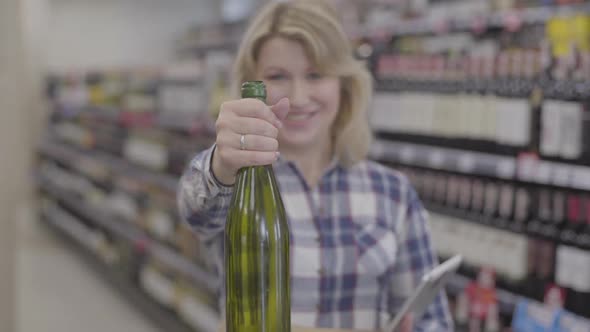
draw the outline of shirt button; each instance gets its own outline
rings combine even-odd
[[[318,272],[320,276],[324,276],[326,273],[326,271],[324,267],[320,267],[318,270]]]

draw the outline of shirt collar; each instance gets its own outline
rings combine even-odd
[[[294,162],[290,160],[288,160],[281,156],[277,160],[273,165],[273,166],[281,169],[287,167],[295,170],[297,174],[301,174],[298,168]],[[324,170],[322,175],[322,179],[323,178],[329,175],[334,171],[340,167],[339,159],[335,154],[331,161],[328,165]]]

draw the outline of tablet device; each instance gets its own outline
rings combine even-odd
[[[439,265],[423,276],[419,285],[405,302],[401,309],[396,315],[387,325],[383,332],[394,332],[401,322],[404,316],[411,313],[415,319],[419,319],[422,315],[427,307],[434,299],[438,294],[441,289],[457,270],[462,262],[462,256],[456,255]]]

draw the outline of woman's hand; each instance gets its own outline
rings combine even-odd
[[[413,328],[413,319],[412,315],[406,315],[402,320],[399,327],[396,332],[412,332]]]
[[[259,100],[247,98],[223,103],[216,124],[216,148],[213,155],[211,167],[214,175],[220,182],[226,185],[232,185],[235,181],[236,174],[240,168],[248,166],[265,165],[273,163],[278,157],[278,131],[282,127],[282,123],[288,112],[290,107],[288,98],[283,98],[276,104],[269,107]]]

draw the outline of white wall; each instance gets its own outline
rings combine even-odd
[[[15,332],[15,308],[14,304],[15,286],[15,221],[19,208],[23,205],[23,201],[27,180],[29,161],[28,132],[27,119],[28,115],[27,102],[28,94],[25,45],[24,38],[22,3],[18,0],[1,0],[0,6],[0,153],[3,157],[0,163],[0,307],[0,332]]]
[[[173,57],[174,40],[195,23],[209,24],[220,21],[220,9],[218,0],[50,0],[50,12],[48,21],[47,52],[47,65],[50,70],[57,70],[78,68],[82,69],[95,67],[102,68],[106,66],[127,67],[131,65],[147,65],[161,63]]]

